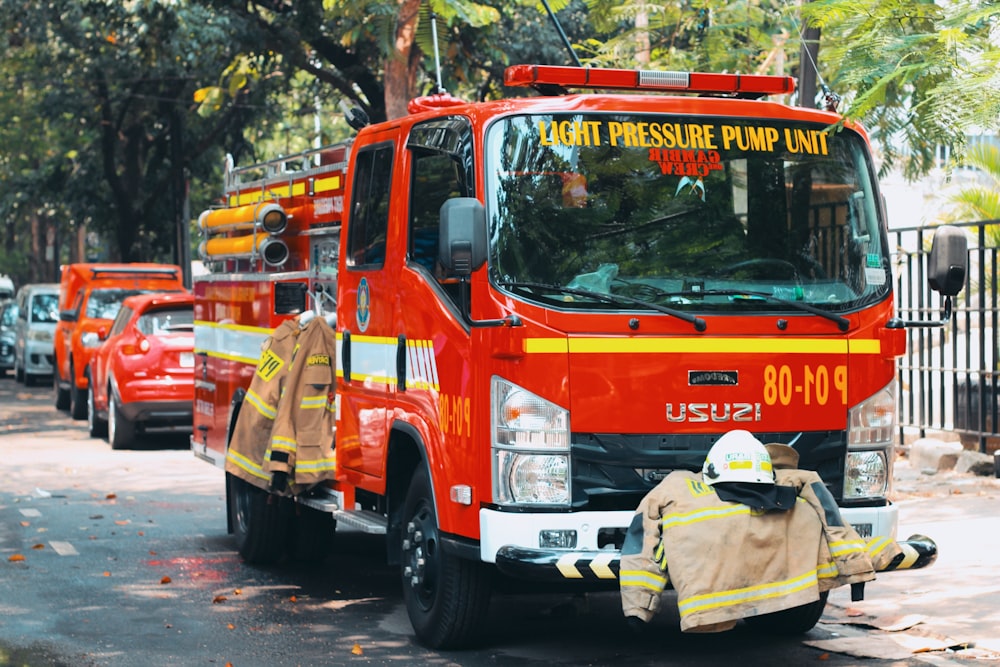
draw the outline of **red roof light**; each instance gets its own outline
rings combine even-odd
[[[570,88],[663,91],[755,97],[774,94],[788,94],[795,90],[795,78],[786,76],[727,74],[645,70],[610,69],[533,65],[513,65],[505,70],[505,85],[513,87],[520,86],[555,86]]]

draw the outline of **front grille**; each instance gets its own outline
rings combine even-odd
[[[634,510],[645,495],[673,470],[699,471],[710,447],[723,434],[695,435],[661,434],[628,435],[616,434],[574,433],[571,438],[573,507],[578,510]],[[841,499],[846,446],[845,431],[822,431],[815,432],[754,433],[764,443],[790,444],[800,453],[800,468],[817,471],[837,501]]]

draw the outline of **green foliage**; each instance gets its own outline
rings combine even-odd
[[[861,120],[871,128],[882,149],[883,171],[902,161],[908,175],[915,176],[931,169],[936,145],[946,145],[961,151],[967,133],[973,128],[1000,129],[1000,10],[993,0],[863,0],[815,0],[804,7],[814,24],[823,29],[822,60],[829,84],[845,97],[847,116]]]

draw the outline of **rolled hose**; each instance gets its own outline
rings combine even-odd
[[[903,550],[884,567],[878,570],[882,572],[907,569],[918,569],[927,567],[934,563],[938,554],[937,545],[932,539],[924,535],[914,534],[906,540],[899,541],[898,545]]]

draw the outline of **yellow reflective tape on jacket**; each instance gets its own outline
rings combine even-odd
[[[295,452],[297,448],[297,442],[293,439],[281,436],[273,436],[271,442],[271,450],[275,450],[285,452]]]
[[[329,401],[328,394],[321,394],[323,395],[307,396],[303,396],[300,402],[300,409],[325,409]]]
[[[751,507],[741,504],[731,504],[729,505],[712,507],[679,514],[668,514],[662,517],[661,522],[662,530],[679,526],[695,524],[699,522],[752,513]]]
[[[737,589],[693,596],[682,600],[678,599],[678,608],[682,617],[701,611],[747,603],[753,601],[787,596],[797,592],[817,585],[817,571],[813,569],[800,575],[785,580]]]
[[[660,576],[641,570],[622,570],[619,575],[620,587],[630,586],[644,588],[651,590],[658,593],[664,590],[669,580],[667,576]]]
[[[244,400],[250,403],[260,414],[266,418],[273,420],[277,413],[277,409],[269,404],[253,390],[248,390]]]
[[[270,474],[264,472],[260,465],[254,462],[248,458],[240,454],[231,447],[227,450],[226,459],[242,470],[255,477],[265,480],[270,480]]]
[[[864,541],[854,540],[848,541],[833,541],[829,542],[829,546],[830,552],[833,557],[837,557],[852,553],[866,553]]]
[[[313,474],[336,470],[336,462],[334,458],[322,458],[315,460],[296,460],[295,473],[299,475],[307,473]]]

